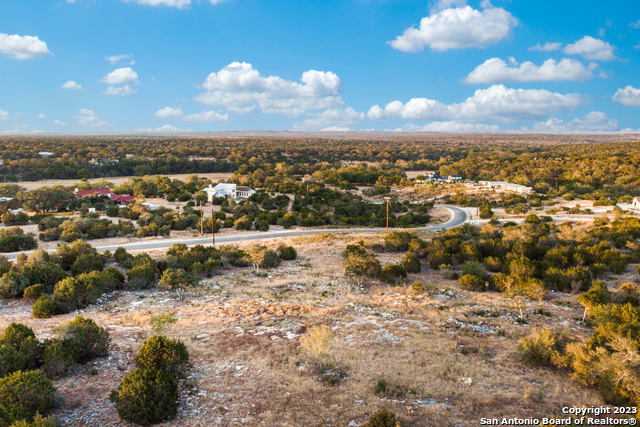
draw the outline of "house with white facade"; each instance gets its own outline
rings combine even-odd
[[[640,210],[640,198],[636,197],[635,196],[632,202],[632,209],[635,210]]]
[[[245,186],[240,186],[236,184],[226,183],[219,183],[214,187],[211,185],[203,190],[207,193],[209,202],[212,202],[213,198],[220,197],[230,197],[234,199],[246,199],[248,198],[257,191]]]
[[[480,185],[485,187],[488,189],[493,189],[505,191],[509,191],[521,194],[531,194],[533,191],[532,187],[528,187],[523,185],[515,184],[503,181],[479,181]]]

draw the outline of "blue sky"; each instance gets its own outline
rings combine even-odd
[[[451,132],[511,131],[575,133],[598,132],[640,132],[640,2],[565,1],[445,0],[426,2],[406,0],[283,1],[228,0],[2,0],[0,8],[0,133],[87,132],[266,130],[382,130]]]

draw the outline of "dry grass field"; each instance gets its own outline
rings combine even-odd
[[[40,187],[60,185],[68,187],[77,185],[79,181],[78,179],[74,179],[64,180],[60,179],[58,180],[23,181],[14,183],[29,190],[32,190]],[[231,177],[232,173],[202,173],[200,174],[195,174],[200,177],[207,178],[215,182],[221,180],[225,180]],[[119,185],[127,181],[133,177],[128,176],[123,177],[96,178],[87,180],[90,182],[105,181],[115,185]],[[194,174],[175,174],[171,175],[164,175],[173,180],[174,179],[183,181],[188,177],[194,175]]]
[[[410,426],[477,426],[481,417],[536,417],[557,414],[562,406],[601,405],[598,394],[571,381],[566,373],[526,366],[518,359],[517,340],[542,326],[563,327],[576,336],[589,334],[579,320],[583,310],[571,294],[555,294],[541,303],[531,301],[527,307],[527,323],[517,322],[518,311],[513,302],[496,293],[475,293],[461,290],[456,282],[423,266],[423,272],[410,275],[405,285],[392,287],[373,281],[358,286],[344,277],[341,253],[347,244],[363,240],[367,244],[382,243],[382,234],[343,234],[284,239],[269,244],[289,243],[298,250],[298,260],[284,262],[277,269],[255,272],[249,268],[224,268],[219,275],[200,283],[179,299],[176,294],[159,290],[114,293],[103,297],[99,303],[84,310],[44,320],[33,319],[30,305],[21,300],[0,302],[0,330],[13,321],[31,326],[41,339],[55,335],[55,328],[78,314],[92,318],[111,333],[110,356],[76,368],[69,377],[54,381],[58,390],[55,414],[68,426],[129,426],[119,418],[107,395],[133,366],[133,360],[144,339],[154,334],[154,326],[169,337],[183,339],[189,350],[193,369],[182,385],[182,401],[178,417],[166,426],[269,426],[278,427],[363,426],[369,415],[383,405],[394,411]],[[402,254],[384,253],[376,255],[383,265],[400,262]],[[314,354],[304,349],[300,342],[315,340],[321,349]],[[332,329],[325,338],[312,333],[317,325]],[[410,285],[417,279],[425,284],[425,292],[415,292]]]

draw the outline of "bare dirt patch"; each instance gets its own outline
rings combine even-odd
[[[29,181],[23,181],[15,183],[29,190],[31,190],[42,187],[60,185],[68,187],[75,185],[81,181],[77,179],[71,180],[51,180]],[[195,175],[209,179],[215,182],[221,180],[225,180],[232,176],[232,173],[201,173],[197,174],[181,174],[165,175],[171,179],[177,179],[183,181],[190,176]],[[119,185],[134,177],[128,176],[123,177],[117,177],[97,178],[89,179],[88,182],[93,183],[99,181],[105,181],[115,185]]]
[[[448,209],[437,207],[435,207],[429,211],[429,215],[431,216],[430,221],[430,223],[442,223],[446,222],[451,219],[451,214]]]
[[[408,179],[414,179],[418,176],[421,175],[425,176],[429,173],[437,173],[437,171],[431,170],[416,170],[414,171],[407,171],[405,172],[407,176]]]

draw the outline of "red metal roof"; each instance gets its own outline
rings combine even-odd
[[[111,194],[111,199],[116,202],[122,202],[126,203],[136,199],[138,198],[136,196],[132,196],[128,194],[121,195],[115,194]]]

